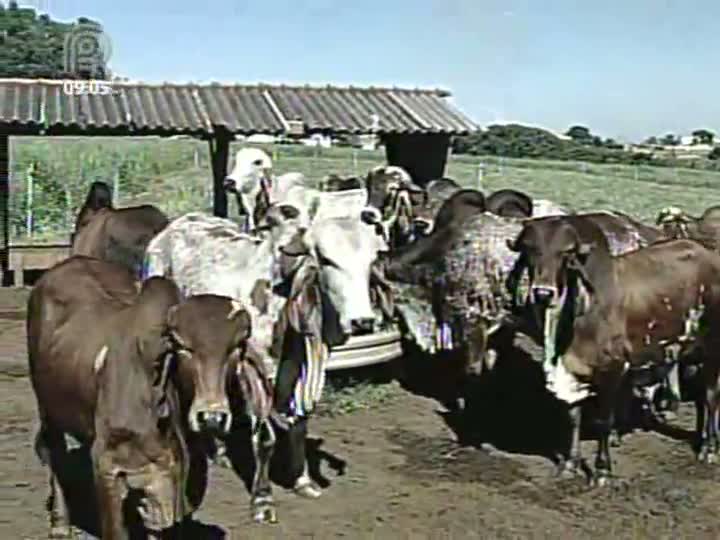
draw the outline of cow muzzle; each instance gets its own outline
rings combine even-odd
[[[142,495],[138,502],[137,511],[143,522],[145,528],[155,533],[171,528],[184,517],[184,508],[182,484],[176,477],[176,472],[152,465],[145,473],[127,474],[127,483],[129,488],[140,491]]]
[[[237,185],[236,181],[232,178],[230,177],[226,177],[223,182],[223,189],[230,192],[236,192],[237,190]]]
[[[189,415],[189,421],[191,430],[195,432],[203,431],[217,433],[229,433],[232,423],[232,415],[227,405],[219,404],[196,407],[191,408]]]
[[[558,291],[557,288],[548,286],[533,286],[531,289],[532,299],[533,303],[540,304],[544,306],[549,306],[553,304],[558,295]]]
[[[350,325],[351,335],[363,335],[372,333],[374,330],[375,322],[375,318],[361,318],[357,319],[350,320]]]
[[[413,228],[415,233],[419,235],[426,236],[432,232],[434,225],[434,221],[421,218],[415,218],[413,221]]]

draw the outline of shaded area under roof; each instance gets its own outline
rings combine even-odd
[[[245,135],[290,133],[300,128],[302,132],[331,132],[341,134],[465,134],[478,128],[471,120],[446,100],[450,93],[442,90],[360,87],[217,84],[157,84],[112,82],[109,94],[96,87],[93,93],[71,94],[72,86],[87,81],[0,79],[0,130],[10,135],[31,134],[64,135],[165,135],[186,134],[206,137],[221,131]]]

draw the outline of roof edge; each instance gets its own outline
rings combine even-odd
[[[315,90],[320,91],[325,90],[348,91],[393,92],[404,92],[418,94],[430,94],[443,98],[453,96],[449,90],[441,88],[421,88],[395,87],[366,85],[347,85],[319,84],[315,85],[307,84],[277,84],[261,82],[251,83],[226,83],[213,81],[207,82],[172,82],[168,81],[163,83],[136,81],[95,80],[99,82],[103,82],[115,86],[140,87],[201,87],[242,88],[308,90]],[[77,82],[83,79],[47,79],[39,78],[35,79],[21,78],[0,78],[0,84],[6,83],[17,84],[42,84],[61,85],[67,82]]]

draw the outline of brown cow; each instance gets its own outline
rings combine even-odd
[[[138,293],[133,277],[125,268],[95,259],[75,255],[48,270],[38,282],[28,298],[27,333],[31,381],[37,400],[41,425],[36,444],[39,457],[51,467],[51,505],[49,509],[52,533],[70,534],[69,512],[57,484],[57,471],[67,450],[64,435],[69,434],[89,448],[93,465],[103,539],[127,539],[127,526],[123,519],[123,502],[131,490],[143,490],[145,495],[138,509],[147,530],[154,534],[181,521],[191,510],[185,503],[184,489],[188,467],[188,453],[181,431],[180,411],[173,370],[163,337],[167,310],[179,301],[179,291],[171,281],[161,278],[149,279]]]
[[[84,204],[80,211],[76,220],[75,230],[71,238],[71,254],[88,256],[117,263],[126,267],[139,277],[141,272],[145,248],[152,238],[166,227],[169,221],[166,215],[152,204],[118,209],[113,208],[110,187],[102,182],[94,182],[91,186]]]
[[[255,520],[261,522],[276,522],[276,517],[269,477],[270,460],[274,451],[275,435],[269,420],[272,404],[272,388],[261,358],[246,353],[251,327],[250,315],[240,303],[227,297],[211,294],[200,294],[191,296],[169,310],[167,318],[169,335],[178,361],[178,380],[187,440],[193,457],[200,455],[207,457],[206,435],[220,438],[218,449],[222,459],[225,449],[223,438],[231,434],[234,416],[248,415],[251,422],[251,439],[255,461],[255,472],[251,490],[251,511]]]
[[[714,328],[720,325],[720,257],[694,241],[676,240],[662,242],[613,258],[605,250],[583,240],[577,228],[565,223],[556,227],[527,226],[512,246],[524,256],[534,276],[533,286],[547,291],[548,302],[566,296],[571,299],[581,297],[580,288],[584,287],[589,297],[581,311],[571,318],[563,343],[558,340],[557,358],[545,359],[549,388],[570,405],[573,433],[569,458],[561,463],[561,469],[572,472],[579,466],[587,470],[582,460],[579,443],[580,403],[593,392],[597,394],[598,407],[599,441],[594,478],[600,485],[608,480],[611,471],[609,440],[617,397],[631,370],[651,365],[665,364],[670,356],[676,356],[678,347],[683,348],[690,343],[698,350],[708,353],[719,344],[720,334]],[[717,427],[718,363],[711,355],[705,355],[704,373],[707,386],[706,396],[696,403],[698,414],[697,435],[701,443],[699,457],[709,461],[715,458],[718,448]]]

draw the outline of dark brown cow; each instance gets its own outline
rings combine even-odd
[[[463,188],[452,179],[446,178],[441,178],[428,183],[425,189],[426,195],[423,204],[414,208],[415,215],[414,224],[414,228],[418,236],[427,235],[431,233],[434,227],[434,222],[435,216],[443,203],[455,193]]]
[[[143,490],[144,496],[138,509],[146,528],[154,533],[172,526],[192,510],[185,502],[184,489],[188,466],[187,450],[181,431],[180,409],[174,378],[174,367],[169,359],[163,335],[167,310],[179,301],[179,292],[173,283],[163,278],[149,279],[138,293],[133,277],[126,269],[97,259],[75,256],[53,267],[38,281],[29,298],[27,312],[27,334],[31,381],[37,400],[41,425],[36,444],[39,457],[51,467],[51,495],[50,520],[53,533],[68,534],[70,530],[69,513],[57,482],[57,472],[67,451],[64,434],[69,434],[89,448],[93,465],[103,539],[125,539],[128,533],[123,517],[123,502],[130,490]]]
[[[117,209],[112,207],[110,187],[102,182],[94,182],[91,186],[86,200],[77,217],[75,230],[71,238],[71,254],[93,257],[122,265],[132,271],[136,276],[140,277],[145,248],[152,238],[169,224],[167,216],[153,205],[146,205]]]
[[[503,217],[516,217],[520,218],[527,217],[531,217],[533,212],[533,199],[524,193],[511,189],[501,189],[490,194],[486,199],[487,211]]]
[[[485,199],[482,193],[476,190],[468,189],[462,189],[451,196],[441,205],[435,217],[433,230],[429,235],[420,237],[415,241],[396,250],[388,262],[386,269],[387,278],[407,283],[417,283],[418,277],[416,266],[433,261],[448,250],[462,230],[463,225],[470,217],[485,212]]]
[[[720,338],[716,328],[720,325],[720,257],[693,241],[677,240],[662,242],[616,257],[611,257],[598,236],[593,243],[584,242],[581,231],[584,223],[564,223],[554,227],[533,225],[530,221],[513,246],[525,257],[533,275],[535,291],[543,291],[542,298],[549,303],[563,297],[578,298],[583,287],[590,297],[582,310],[568,321],[570,328],[558,344],[557,354],[545,362],[550,385],[558,397],[570,404],[573,432],[569,458],[560,465],[565,470],[574,470],[583,464],[579,447],[580,403],[594,391],[598,400],[599,442],[594,477],[601,485],[609,478],[611,470],[609,440],[617,398],[630,370],[647,365],[665,364],[668,358],[667,348],[693,343],[697,350],[711,352]],[[718,363],[712,356],[706,355],[704,367],[707,384],[706,401],[697,401],[698,417],[697,434],[701,442],[700,458],[713,460],[718,449],[717,427]]]

